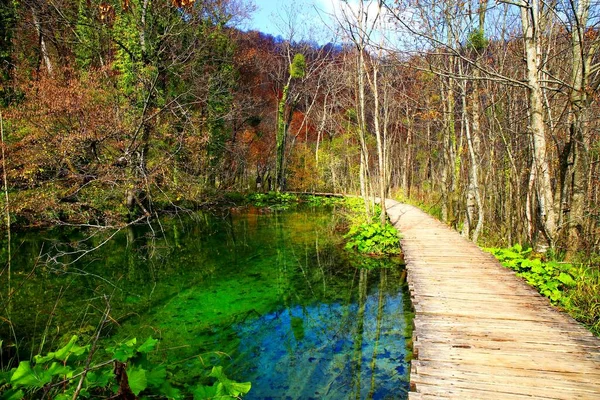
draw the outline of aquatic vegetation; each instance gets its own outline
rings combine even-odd
[[[306,203],[312,206],[320,207],[323,206],[332,206],[346,203],[346,199],[341,197],[332,197],[316,195],[298,195],[294,193],[278,192],[271,191],[266,193],[253,193],[245,197],[245,202],[257,207],[268,207],[274,209],[288,209],[292,204]]]
[[[236,398],[249,392],[251,386],[250,382],[241,383],[230,380],[223,372],[221,367],[214,367],[208,376],[215,381],[210,385],[200,384],[178,388],[172,385],[169,378],[168,365],[149,361],[147,356],[154,351],[159,341],[151,337],[138,346],[135,338],[106,349],[113,356],[109,359],[92,363],[94,353],[90,345],[81,346],[77,344],[79,338],[74,334],[67,344],[61,348],[44,356],[36,355],[33,364],[29,361],[23,361],[15,368],[0,374],[0,388],[3,392],[2,399],[18,400],[26,397],[34,397],[38,394],[60,400],[71,399],[77,397],[86,398],[113,395],[120,398],[133,398],[130,396],[149,395],[170,399],[182,399],[193,395],[194,399]]]

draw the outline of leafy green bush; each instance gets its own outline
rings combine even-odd
[[[468,37],[467,47],[474,50],[480,52],[485,49],[489,46],[489,40],[485,37],[484,30],[478,29],[471,32]]]
[[[344,248],[348,250],[356,250],[361,253],[380,255],[392,255],[400,253],[399,240],[398,234],[395,228],[388,222],[384,227],[378,222],[372,222],[351,226],[349,232],[343,237],[349,239]]]
[[[247,393],[251,387],[250,383],[238,383],[227,378],[220,367],[214,367],[208,376],[214,380],[212,385],[200,384],[179,389],[170,384],[166,365],[154,363],[148,360],[148,354],[153,351],[159,341],[150,337],[142,344],[138,346],[135,338],[106,349],[107,353],[112,354],[112,358],[92,365],[90,355],[90,345],[78,346],[78,336],[72,336],[69,342],[63,347],[44,356],[35,355],[33,364],[29,361],[22,361],[16,368],[0,373],[0,391],[3,399],[15,400],[34,397],[38,394],[48,398],[61,400],[72,399],[75,394],[82,398],[113,397],[125,396],[132,393],[136,396],[143,394],[159,398],[176,399],[191,398],[196,399],[235,398]]]
[[[347,234],[343,237],[348,240],[344,249],[365,254],[376,255],[395,255],[400,253],[399,236],[395,228],[388,222],[383,227],[378,219],[382,208],[378,205],[373,205],[372,216],[369,217],[366,212],[364,199],[357,197],[345,197],[343,205],[348,212],[345,217],[348,221],[350,227]]]
[[[364,215],[365,211],[364,208],[365,208],[365,204],[363,199],[359,197],[348,197],[344,198],[344,206],[351,212],[358,215]]]
[[[566,300],[564,293],[565,289],[575,286],[574,273],[574,269],[572,265],[568,263],[562,263],[555,261],[543,261],[539,258],[531,258],[532,252],[532,248],[523,249],[521,245],[517,244],[510,248],[486,248],[485,250],[491,253],[500,261],[503,266],[510,268],[516,271],[518,276],[523,277],[531,285],[538,289],[540,293],[547,297],[555,304],[559,303],[564,304]]]
[[[278,208],[283,209],[289,207],[293,203],[298,202],[298,196],[294,194],[289,193],[275,192],[270,192],[266,193],[254,193],[248,196],[248,203],[249,203],[257,207],[267,207]]]
[[[315,195],[308,195],[302,199],[312,206],[320,207],[321,206],[332,206],[344,202],[344,198],[338,197],[317,196]]]
[[[526,279],[528,283],[537,288],[540,292],[551,300],[553,304],[558,304],[563,308],[574,318],[588,327],[595,335],[600,336],[600,270],[596,267],[576,267],[572,264],[554,261],[543,261],[539,258],[533,258],[531,248],[524,249],[519,244],[509,248],[490,248],[484,249],[491,253],[505,266],[517,271],[517,275]]]

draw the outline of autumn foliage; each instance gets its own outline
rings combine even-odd
[[[558,230],[550,236],[544,227],[548,222],[541,208],[540,181],[531,128],[530,92],[525,82],[524,43],[518,31],[506,36],[493,35],[493,26],[465,28],[453,44],[424,32],[413,44],[430,41],[408,53],[391,45],[360,51],[348,33],[340,44],[287,40],[252,31],[243,33],[235,25],[247,10],[239,0],[199,1],[86,0],[77,2],[14,2],[0,17],[6,34],[0,41],[1,85],[10,209],[19,225],[61,221],[117,224],[143,215],[202,204],[228,190],[245,191],[278,189],[358,193],[362,186],[372,192],[379,187],[423,205],[469,237],[479,220],[486,235],[502,243],[555,241],[559,248],[575,242],[582,248],[597,249],[600,245],[600,169],[598,80],[597,72],[599,31],[590,21],[577,36],[559,21],[547,19],[554,27],[539,37],[544,50],[542,78],[544,140],[552,201]],[[581,40],[581,54],[588,54],[587,80],[575,89],[573,40]],[[418,1],[423,22],[442,26],[470,16],[458,15],[449,20],[440,10]],[[378,135],[385,135],[385,145],[378,144]]]

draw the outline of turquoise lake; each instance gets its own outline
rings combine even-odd
[[[217,213],[196,213],[162,218],[160,223],[130,227],[116,233],[69,227],[15,234],[9,283],[14,293],[9,303],[3,294],[2,318],[12,321],[12,327],[2,322],[0,333],[4,341],[3,362],[18,354],[23,360],[30,355],[55,349],[75,332],[83,341],[91,338],[106,308],[110,303],[110,320],[101,332],[104,346],[135,337],[141,340],[151,336],[160,340],[158,349],[152,356],[156,362],[166,364],[172,384],[182,386],[203,381],[213,365],[222,365],[228,377],[237,381],[251,381],[252,388],[244,399],[407,399],[411,351],[410,346],[412,313],[401,260],[372,258],[348,254],[344,249],[339,226],[339,213],[331,208],[298,207],[287,211],[244,207],[222,210]],[[7,270],[2,277],[2,293],[7,293]]]

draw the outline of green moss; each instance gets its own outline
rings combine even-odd
[[[290,66],[290,74],[292,78],[296,79],[303,78],[305,74],[306,68],[306,62],[305,57],[301,54],[296,54],[294,57],[292,62]]]

